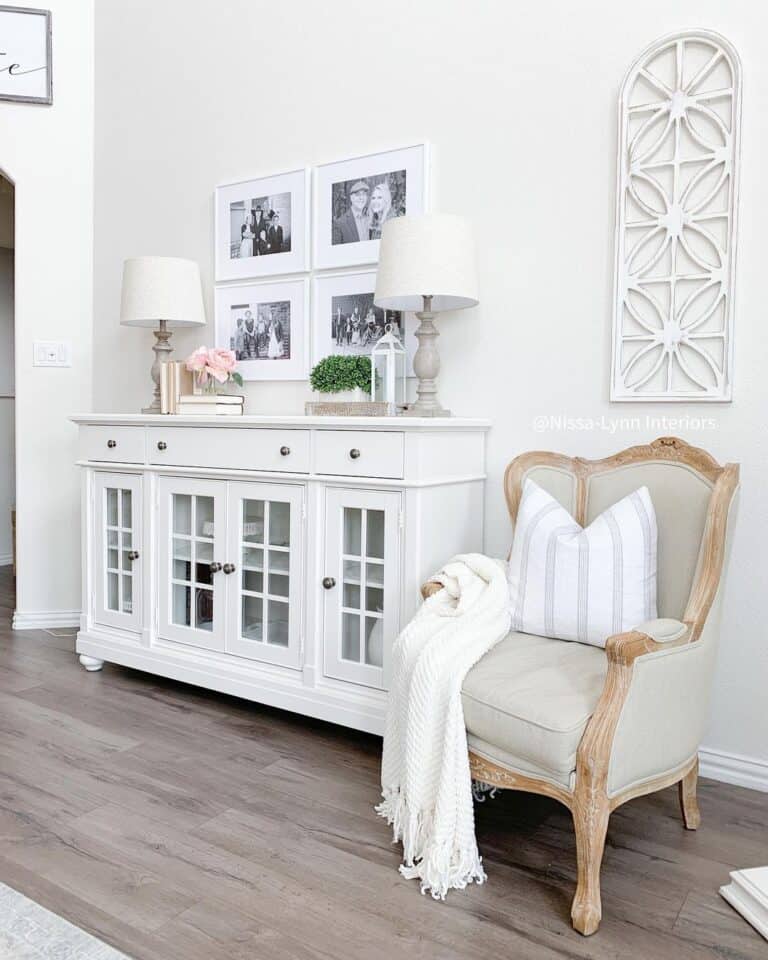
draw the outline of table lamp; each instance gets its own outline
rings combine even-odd
[[[206,321],[199,267],[195,261],[170,257],[137,257],[124,261],[120,321],[124,325],[156,328],[154,332],[156,342],[153,348],[155,358],[150,372],[155,386],[151,405],[142,409],[144,413],[160,413],[160,365],[168,361],[173,349],[170,344],[171,328],[187,326],[204,325]]]
[[[450,411],[443,409],[438,401],[436,382],[440,364],[436,341],[439,334],[433,322],[435,312],[467,308],[478,304],[473,235],[469,222],[461,216],[446,214],[428,214],[419,216],[397,218],[386,222],[382,234],[374,303],[380,308],[401,311],[415,311],[420,323],[415,333],[419,343],[413,364],[418,381],[416,402],[407,410],[408,415],[424,417],[450,416]]]

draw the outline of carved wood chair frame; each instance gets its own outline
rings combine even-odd
[[[607,789],[610,756],[617,725],[631,685],[635,660],[644,655],[698,641],[716,593],[724,561],[728,511],[739,481],[739,464],[720,465],[705,451],[675,437],[662,437],[648,444],[632,447],[599,461],[548,452],[531,451],[515,458],[505,470],[504,489],[513,528],[521,499],[523,478],[532,467],[547,466],[569,471],[576,478],[576,521],[585,524],[589,478],[630,464],[667,462],[686,465],[712,484],[699,562],[683,617],[688,630],[678,638],[662,643],[637,630],[608,637],[605,649],[609,667],[603,690],[577,750],[575,785],[572,790],[532,776],[524,776],[469,751],[472,777],[500,788],[525,791],[553,797],[572,812],[577,844],[577,887],[570,914],[574,928],[585,936],[597,931],[601,917],[600,870],[610,812],[627,801],[678,783],[684,827],[695,831],[701,821],[696,796],[698,760],[695,756],[677,769],[610,796]],[[424,583],[421,594],[426,598],[441,588],[436,582]]]

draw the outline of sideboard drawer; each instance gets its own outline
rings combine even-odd
[[[402,479],[404,475],[404,434],[399,432],[330,430],[318,430],[315,439],[315,473],[393,479]]]
[[[143,463],[145,458],[145,434],[143,426],[121,426],[85,425],[80,428],[79,439],[79,458],[92,461]]]
[[[147,432],[148,458],[151,464],[260,471],[308,473],[309,468],[310,431],[300,429],[259,429],[218,427],[214,429],[191,427],[150,427]]]

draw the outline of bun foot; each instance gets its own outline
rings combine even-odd
[[[93,672],[101,670],[104,664],[104,661],[100,659],[85,655],[79,655],[79,663],[89,672]]]

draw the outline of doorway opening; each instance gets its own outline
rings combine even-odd
[[[14,279],[14,227],[15,191],[13,183],[0,173],[0,629],[9,627],[15,607],[15,426]]]

